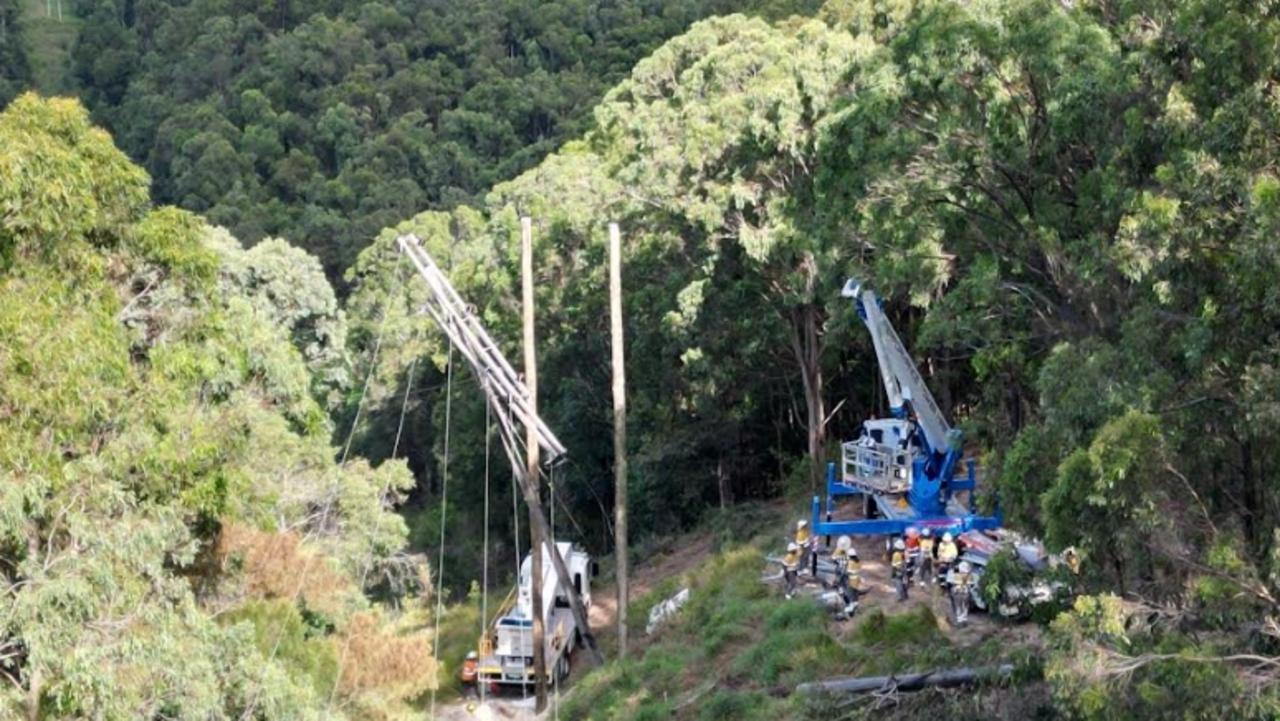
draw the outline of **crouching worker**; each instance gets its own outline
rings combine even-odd
[[[799,544],[793,541],[787,545],[787,552],[782,561],[785,585],[785,597],[790,600],[794,595],[796,590],[801,559],[801,548]]]
[[[477,697],[478,678],[478,654],[474,651],[468,652],[462,665],[459,671],[459,676],[464,698],[473,698]]]

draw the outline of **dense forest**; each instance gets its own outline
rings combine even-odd
[[[85,26],[72,52],[73,83],[99,123],[111,130],[122,148],[151,174],[156,199],[198,212],[251,244],[266,236],[283,236],[318,256],[336,283],[360,249],[380,230],[427,208],[449,207],[477,199],[496,182],[513,177],[589,125],[591,109],[605,91],[657,45],[706,15],[755,9],[768,17],[816,8],[814,0],[760,0],[745,4],[719,0],[527,3],[514,0],[467,2],[227,2],[200,0],[181,2],[84,0],[79,9]]]
[[[1009,524],[1083,553],[1085,594],[1047,626],[1041,672],[1052,690],[1048,718],[1275,718],[1280,647],[1280,436],[1280,170],[1280,21],[1272,4],[1227,0],[842,0],[758,3],[745,15],[717,2],[393,3],[86,2],[66,81],[80,101],[17,94],[32,82],[19,3],[0,1],[0,102],[0,178],[0,550],[8,607],[0,626],[3,702],[30,717],[391,717],[408,710],[434,680],[426,607],[442,523],[449,536],[442,573],[451,598],[464,596],[483,554],[510,566],[515,535],[510,511],[481,517],[482,497],[511,509],[509,474],[487,471],[485,404],[464,373],[447,382],[448,344],[418,313],[423,298],[393,239],[415,231],[514,358],[519,325],[517,217],[535,218],[541,409],[571,452],[552,494],[562,528],[598,552],[609,550],[612,493],[604,223],[616,219],[624,229],[632,523],[637,538],[670,535],[746,499],[807,497],[838,442],[883,408],[869,341],[839,288],[852,275],[874,284],[947,413],[959,419]]]

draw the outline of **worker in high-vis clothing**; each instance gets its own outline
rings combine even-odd
[[[782,561],[785,585],[785,597],[790,600],[795,594],[801,560],[801,549],[799,544],[793,541],[787,545],[787,552]]]
[[[905,542],[901,537],[894,541],[891,559],[891,574],[897,590],[897,597],[900,602],[908,599],[909,576],[908,562]]]
[[[461,683],[462,691],[464,697],[474,697],[477,695],[478,673],[478,655],[474,650],[467,653],[459,672],[459,679]]]
[[[948,581],[952,614],[953,619],[956,625],[962,625],[967,622],[970,610],[971,595],[976,579],[973,573],[971,564],[967,561],[961,561],[951,573]]]
[[[945,584],[948,580],[948,572],[956,561],[959,555],[959,550],[953,536],[950,532],[945,532],[937,548],[937,569],[939,580]]]
[[[1072,574],[1078,576],[1080,572],[1081,564],[1079,553],[1075,547],[1068,547],[1063,551],[1062,556],[1063,560]]]
[[[844,555],[844,568],[839,589],[845,605],[844,612],[845,617],[851,617],[858,606],[858,600],[862,593],[862,587],[861,564],[857,550],[850,545]]]
[[[801,519],[797,522],[793,540],[801,548],[801,556],[799,564],[799,569],[809,569],[812,575],[816,575],[816,555],[813,554],[812,549],[814,539],[810,531],[808,521],[805,519]]]
[[[908,527],[904,534],[904,538],[907,555],[907,562],[908,578],[911,579],[917,578],[921,563],[921,546],[920,542],[921,538],[920,531],[914,527]]]
[[[919,580],[921,585],[926,585],[932,581],[935,547],[934,539],[930,529],[926,527],[922,530],[919,543],[920,549],[920,563]]]

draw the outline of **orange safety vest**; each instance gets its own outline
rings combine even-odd
[[[478,676],[478,663],[476,660],[468,659],[464,661],[460,670],[460,678],[463,683],[468,683],[476,681]]]

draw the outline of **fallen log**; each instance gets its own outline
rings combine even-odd
[[[800,684],[795,688],[798,694],[851,694],[893,691],[916,691],[931,687],[945,688],[1006,679],[1012,675],[1014,667],[1009,663],[996,666],[950,669],[897,675],[837,678]]]

